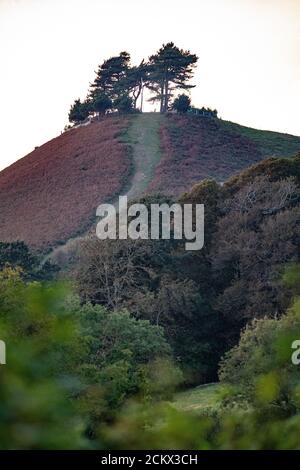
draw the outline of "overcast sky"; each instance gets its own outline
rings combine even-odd
[[[197,86],[192,92],[193,105],[217,108],[222,118],[257,128],[274,130],[300,135],[300,0],[61,0],[0,0],[0,123],[1,127],[0,150],[0,169],[25,155],[35,147],[58,135],[66,123],[70,104],[78,97],[84,98],[90,81],[94,79],[94,71],[103,60],[124,50],[131,53],[133,63],[137,63],[156,51],[165,42],[172,41],[181,48],[189,49],[200,57],[194,81]]]

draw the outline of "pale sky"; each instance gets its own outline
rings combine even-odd
[[[257,128],[273,130],[300,135],[300,0],[0,0],[0,124],[1,128],[0,149],[0,169],[5,167],[43,143],[58,135],[66,123],[70,104],[78,97],[84,98],[89,84],[94,78],[94,71],[103,60],[124,50],[131,53],[133,63],[137,63],[152,54],[165,42],[173,41],[180,48],[189,49],[200,57],[194,81],[197,86],[191,93],[194,106],[217,108],[221,118]]]

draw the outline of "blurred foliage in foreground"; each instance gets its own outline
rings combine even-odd
[[[20,270],[7,267],[0,273],[0,337],[7,347],[7,364],[0,367],[0,449],[39,449],[80,448],[98,444],[96,431],[102,422],[110,422],[116,418],[116,413],[129,397],[136,396],[139,400],[149,401],[170,398],[170,388],[179,382],[180,371],[171,366],[171,351],[163,336],[163,330],[144,320],[137,320],[124,311],[108,314],[104,307],[87,304],[81,307],[78,299],[71,294],[66,287],[55,283],[41,284],[37,282],[25,283]],[[166,369],[163,382],[158,381],[156,370]]]
[[[292,343],[300,338],[300,298],[295,296],[295,301],[287,313],[279,319],[271,319],[267,318],[253,321],[242,333],[239,344],[225,355],[220,366],[220,374],[222,399],[216,401],[216,405],[207,407],[201,412],[197,406],[197,413],[183,413],[170,406],[161,404],[156,407],[147,408],[136,404],[127,407],[121,414],[117,423],[106,430],[104,438],[107,446],[118,448],[158,448],[211,449],[300,449],[300,365],[293,364],[291,359],[294,352],[300,360],[300,353],[292,349]],[[286,271],[284,278],[298,295],[300,267],[292,264]]]
[[[172,365],[172,352],[164,337],[163,330],[145,320],[138,320],[125,311],[109,312],[101,306],[81,305],[77,298],[64,286],[52,283],[24,282],[19,270],[6,267],[0,272],[0,338],[7,344],[7,364],[0,367],[0,449],[68,449],[73,448],[146,449],[300,449],[300,366],[291,364],[292,342],[300,337],[300,301],[297,297],[299,266],[290,266],[284,278],[295,291],[295,301],[287,314],[279,319],[262,319],[254,321],[241,335],[240,343],[225,356],[220,367],[220,378],[225,384],[221,402],[197,415],[177,410],[172,403],[172,394],[180,380],[180,371]]]

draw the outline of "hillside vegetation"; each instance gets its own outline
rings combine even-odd
[[[162,159],[156,170],[155,177],[149,188],[153,191],[175,195],[179,195],[183,192],[189,190],[192,185],[206,178],[212,178],[219,182],[223,182],[231,176],[251,165],[267,157],[274,156],[292,157],[300,150],[300,138],[290,135],[253,129],[218,119],[210,119],[189,115],[182,116],[178,115],[168,115],[164,121],[161,130]]]
[[[97,206],[104,201],[109,201],[121,192],[129,177],[131,170],[131,161],[128,147],[122,140],[122,134],[127,130],[128,122],[126,118],[109,118],[99,122],[68,131],[38,148],[0,173],[0,232],[2,241],[23,240],[34,248],[47,249],[51,246],[62,242],[82,232],[90,226],[95,216]]]
[[[132,123],[128,130],[127,136],[128,142],[132,148],[132,158],[133,176],[130,182],[130,186],[127,193],[128,198],[132,199],[139,196],[147,191],[149,185],[153,180],[155,169],[161,158],[160,139],[160,127],[164,117],[157,113],[149,113],[147,114],[139,114],[132,119]]]
[[[3,341],[14,346],[9,368],[3,384],[0,410],[8,410],[0,427],[3,448],[76,448],[141,449],[149,448],[184,449],[256,449],[299,448],[300,417],[298,351],[292,363],[292,345],[300,333],[299,266],[300,222],[300,155],[290,159],[271,158],[255,165],[221,185],[211,179],[200,182],[180,198],[179,203],[205,203],[205,247],[200,251],[186,252],[181,240],[101,240],[91,237],[82,241],[70,272],[61,274],[71,282],[72,292],[57,282],[49,282],[51,272],[39,271],[38,260],[23,243],[0,244],[0,320]],[[169,197],[151,195],[139,199],[146,204],[168,201]],[[16,432],[21,426],[29,426],[33,431],[28,441],[26,434]],[[28,410],[28,397],[44,397],[33,401]],[[55,276],[54,266],[47,266]]]
[[[259,131],[216,119],[205,118],[193,115],[164,115],[152,113],[113,117],[107,116],[86,126],[72,129],[38,148],[0,173],[0,233],[2,241],[22,240],[35,249],[47,250],[83,233],[93,226],[97,206],[103,202],[115,202],[119,194],[135,198],[147,193],[158,193],[176,196],[190,189],[192,185],[206,178],[214,178],[220,182],[268,156],[277,155],[289,157],[300,150],[300,138],[283,134]]]
[[[199,415],[204,412],[213,410],[218,408],[221,402],[222,398],[222,391],[224,387],[219,383],[212,383],[203,385],[177,393],[174,398],[173,405],[177,410],[188,412]]]

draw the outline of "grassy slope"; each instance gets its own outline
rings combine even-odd
[[[132,153],[133,175],[128,187],[127,195],[129,199],[133,199],[138,196],[144,193],[153,178],[155,169],[161,158],[160,141],[159,131],[163,118],[164,117],[157,113],[149,113],[145,114],[139,114],[133,117],[132,121],[127,133],[127,138],[125,141],[132,146]]]
[[[127,145],[122,142],[122,137],[128,126],[128,119],[112,117],[65,133],[41,146],[0,173],[0,237],[1,241],[23,240],[34,248],[45,250],[85,231],[95,219],[96,208],[102,202],[111,200],[122,191],[130,177],[131,161]]]
[[[177,115],[169,115],[163,120],[161,128],[161,140],[162,158],[156,169],[154,178],[149,187],[150,191],[178,195],[189,190],[192,185],[206,178],[212,178],[222,182],[250,166],[270,156],[278,156],[289,157],[300,151],[300,137],[266,131],[260,131],[224,121],[211,119],[190,115],[183,116]]]
[[[160,127],[163,116],[156,113],[150,113],[148,114],[139,114],[130,117],[129,124],[126,130],[119,137],[120,143],[131,148],[130,155],[130,167],[129,176],[121,191],[109,202],[118,207],[118,199],[119,195],[127,195],[128,199],[133,199],[144,193],[154,175],[155,168],[161,158],[159,132]],[[54,262],[59,263],[73,254],[78,242],[87,234],[80,234],[80,235],[69,239],[63,246],[59,246],[55,248],[46,259],[51,258]],[[94,225],[89,224],[88,231],[94,231]]]
[[[179,410],[193,412],[191,413],[199,414],[212,409],[217,408],[221,400],[223,386],[218,383],[213,383],[199,386],[195,388],[187,390],[188,391],[181,392],[176,395],[172,405]]]
[[[127,117],[110,117],[89,126],[69,131],[45,144],[0,173],[0,239],[4,241],[22,240],[36,248],[47,249],[54,245],[58,245],[89,230],[95,221],[95,210],[100,202],[115,202],[119,194],[126,194],[133,199],[146,192],[158,192],[175,195],[179,195],[201,180],[210,177],[222,181],[270,155],[291,156],[300,150],[300,138],[283,134],[256,130],[221,120],[216,121],[195,116],[161,116],[157,112]]]
[[[300,138],[296,136],[271,131],[259,130],[240,125],[229,121],[221,121],[223,128],[244,136],[250,139],[258,145],[261,151],[264,156],[269,156],[292,157],[300,150],[299,141],[300,143]]]

